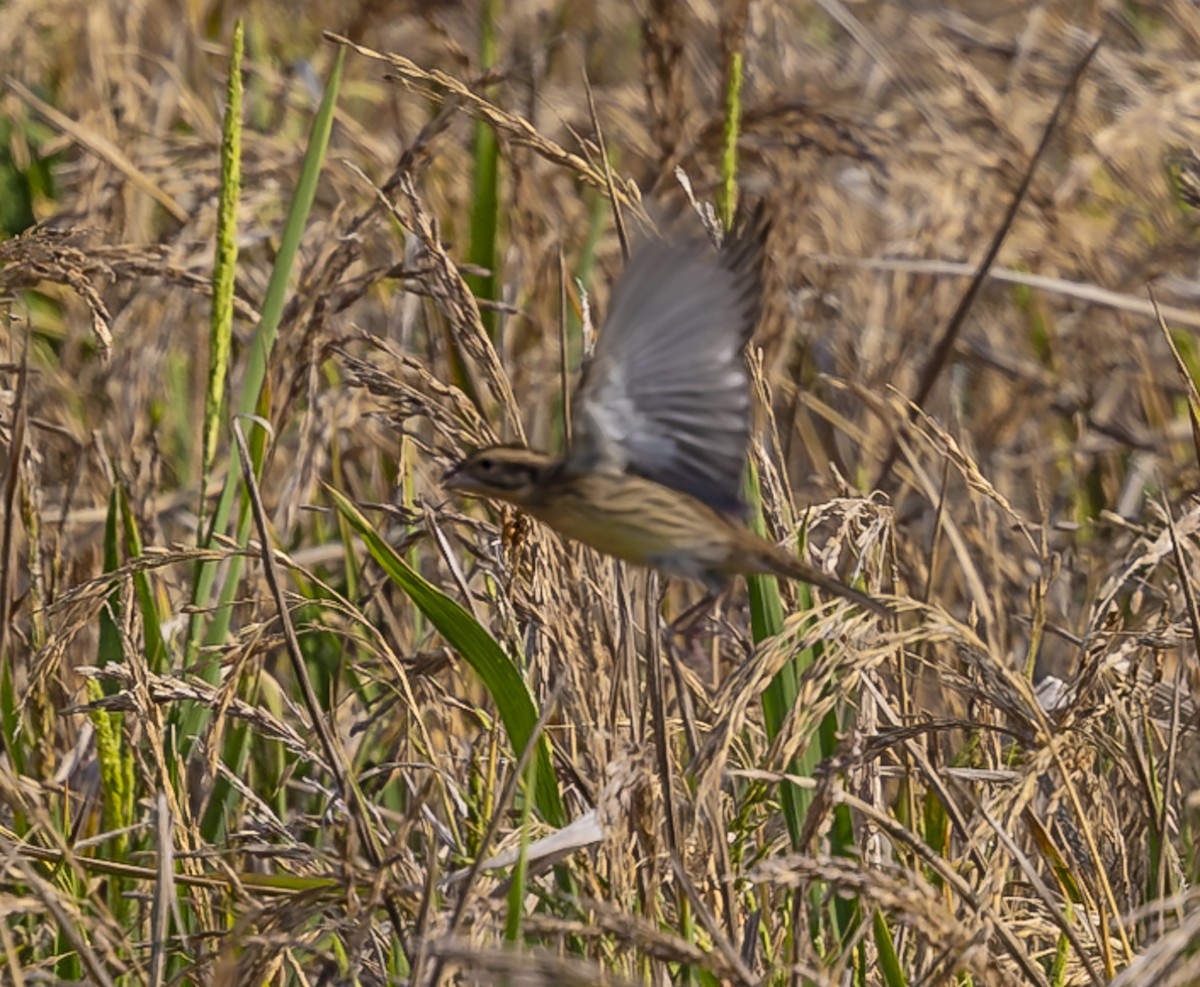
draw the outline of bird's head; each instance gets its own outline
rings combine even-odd
[[[546,481],[560,463],[555,459],[527,448],[510,446],[495,446],[475,451],[445,473],[442,478],[443,487],[472,496],[488,497],[503,500],[522,506],[530,504],[541,494]]]

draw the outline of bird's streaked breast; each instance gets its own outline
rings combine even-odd
[[[559,486],[542,504],[528,506],[527,511],[565,536],[635,564],[654,566],[690,578],[699,578],[703,571],[722,568],[729,549],[731,523],[695,498],[636,476],[596,473],[577,476]]]

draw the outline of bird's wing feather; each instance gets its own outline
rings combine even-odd
[[[761,209],[735,226],[719,253],[701,238],[642,242],[634,252],[614,288],[607,318],[573,405],[574,437],[569,460],[580,468],[632,473],[687,493],[722,511],[740,511],[742,477],[748,441],[750,410],[749,380],[742,352],[757,323],[761,306],[762,243],[767,229]]]

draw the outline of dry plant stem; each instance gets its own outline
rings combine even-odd
[[[976,801],[975,809],[986,821],[1010,855],[1015,860],[1043,903],[1073,947],[1079,960],[1083,965],[1095,987],[1102,987],[1113,974],[1110,970],[1105,978],[1094,967],[1076,931],[1058,905],[1055,892],[1046,884],[1031,861],[1000,823],[981,802]]]
[[[434,903],[438,896],[438,878],[440,871],[436,840],[430,826],[426,825],[424,832],[424,840],[428,865],[423,893],[416,920],[414,935],[417,949],[417,953],[412,965],[410,982],[418,987],[423,983],[424,967],[428,957],[428,934]],[[479,854],[479,859],[483,859],[483,855]]]
[[[975,914],[988,918],[990,911],[980,901],[970,886],[946,860],[940,857],[919,837],[891,817],[874,806],[843,791],[838,794],[839,800],[859,812],[885,832],[892,841],[905,845],[945,882]],[[1043,973],[1030,959],[1027,951],[1006,924],[997,920],[994,924],[994,930],[1001,940],[1006,952],[1021,969],[1030,982],[1043,987],[1050,987]]]
[[[11,856],[7,864],[21,874],[22,880],[33,892],[54,918],[59,932],[66,937],[76,951],[93,982],[104,987],[115,987],[115,982],[108,974],[105,964],[93,949],[75,916],[66,909],[60,899],[59,889],[41,877],[31,865],[15,852],[17,848],[4,838],[0,836],[0,850]]]
[[[152,923],[153,937],[151,947],[151,962],[149,982],[155,987],[163,983],[166,971],[167,954],[166,949],[170,917],[174,916],[177,928],[184,928],[178,905],[174,845],[172,834],[174,822],[167,797],[161,790],[156,800],[157,876],[152,911]]]
[[[1160,313],[1179,325],[1200,329],[1200,313],[1180,305],[1160,305],[1129,293],[1106,289],[1093,284],[1036,274],[993,265],[986,274],[988,280],[1059,295],[1066,299],[1072,299],[1084,304],[1136,315],[1153,316]],[[830,254],[814,254],[807,258],[811,263],[869,271],[938,276],[970,280],[975,274],[977,266],[941,259],[898,258],[886,257],[861,258]]]
[[[1170,793],[1175,789],[1177,762],[1181,732],[1181,708],[1185,679],[1189,685],[1194,707],[1200,694],[1200,669],[1195,664],[1188,670],[1182,654],[1176,666],[1167,749],[1167,764],[1161,804],[1157,821],[1159,842],[1157,868],[1157,894],[1161,900],[1166,894]],[[1196,596],[1183,548],[1177,532],[1172,509],[1164,491],[1162,502],[1178,573],[1184,589],[1188,618],[1195,648],[1196,661],[1200,661],[1200,615],[1197,610]],[[1164,320],[1156,298],[1151,290],[1151,297],[1160,330],[1171,352],[1188,394],[1188,408],[1196,460],[1200,464],[1200,393],[1189,369],[1182,357]],[[1159,913],[1159,935],[1166,935],[1165,914]],[[1176,918],[1180,923],[1184,920],[1183,910],[1177,910]],[[1167,490],[1160,476],[1158,483],[1160,490]]]
[[[1197,599],[1186,557],[1176,529],[1171,506],[1164,492],[1162,499],[1162,505],[1170,538],[1178,575],[1182,585],[1187,608],[1186,612],[1196,654],[1200,659],[1200,611],[1197,606]],[[1165,489],[1159,480],[1161,489]],[[1199,698],[1193,693],[1193,699]],[[1181,657],[1181,663],[1185,660]]]
[[[675,878],[681,886],[702,926],[712,939],[722,957],[736,975],[736,983],[749,986],[759,982],[751,970],[747,968],[740,955],[718,924],[690,879],[678,853],[673,851],[671,855],[671,863]]]
[[[1096,838],[1078,790],[1063,756],[1060,736],[1049,721],[1028,681],[1023,677],[1013,674],[1006,664],[999,668],[1015,692],[1023,698],[1032,714],[1038,734],[1062,778],[1062,786],[1071,805],[1084,837],[1093,869],[1103,900],[1102,916],[1106,908],[1116,930],[1127,959],[1132,959],[1133,952],[1110,879],[1101,863],[1102,859]],[[1106,975],[1110,978],[1115,973],[1110,955],[1110,937],[1102,927],[1098,932],[1097,939],[1106,960]],[[1006,833],[1004,839],[1012,839]]]
[[[943,461],[943,465],[940,489],[936,504],[934,523],[928,553],[928,568],[926,581],[922,593],[922,599],[926,602],[930,602],[933,584],[939,559],[939,547],[941,543],[941,536],[945,518],[946,496],[949,478],[950,462],[948,458]]]
[[[679,835],[674,796],[672,769],[666,720],[666,700],[662,670],[661,654],[657,645],[658,638],[652,629],[657,624],[657,575],[647,572],[644,605],[646,655],[645,659],[648,699],[652,720],[656,756],[663,801],[668,848],[673,853],[679,853]]]
[[[27,333],[25,340],[12,403],[12,421],[8,452],[8,462],[5,475],[3,529],[0,535],[0,661],[3,665],[3,675],[11,677],[14,667],[8,641],[12,616],[13,591],[16,561],[14,536],[16,528],[15,505],[20,476],[20,466],[24,456],[28,418],[27,387],[30,338]],[[9,677],[9,688],[14,683]]]
[[[4,77],[0,81],[24,102],[45,118],[50,124],[69,136],[82,147],[107,161],[129,178],[131,183],[155,199],[177,222],[184,223],[190,219],[189,212],[132,162],[117,145],[102,135],[82,127],[65,114],[40,99],[19,81],[11,77]]]
[[[1200,462],[1200,411],[1200,391],[1185,360],[1179,351],[1172,334],[1165,320],[1163,308],[1159,304],[1152,289],[1148,287],[1150,302],[1159,329],[1171,353],[1179,375],[1184,385],[1189,405],[1189,415],[1192,427],[1194,450],[1198,462]]]
[[[694,759],[699,746],[698,735],[695,720],[691,693],[687,686],[679,655],[668,637],[664,640],[665,648],[660,649],[660,653],[665,650],[670,667],[681,719],[688,748],[688,762]],[[658,606],[654,610],[654,617],[658,619]]]
[[[659,176],[670,173],[665,165],[671,161],[678,142],[683,115],[682,75],[684,44],[679,35],[685,7],[681,0],[650,0],[646,14],[641,20],[642,53],[645,99],[650,120],[649,129],[652,145],[656,150]]]
[[[489,854],[494,840],[507,813],[517,786],[522,779],[547,723],[556,710],[565,683],[559,683],[548,698],[525,747],[518,758],[495,804],[488,828],[479,844],[475,858],[462,881],[462,886],[448,925],[445,935],[451,937],[456,936],[476,881]],[[447,957],[439,954],[430,979],[430,984],[435,986],[441,984]]]
[[[905,738],[903,742],[906,751],[939,799],[955,830],[962,839],[970,841],[970,831],[967,820],[941,775],[936,771],[922,747],[913,738]],[[872,693],[872,697],[889,722],[891,728],[900,729],[902,722],[885,698],[875,687],[869,678],[864,678],[864,687]],[[979,848],[968,842],[968,851],[976,867],[982,872],[986,872],[986,862]]]
[[[567,273],[561,245],[557,252],[559,291],[559,313],[558,334],[560,365],[560,397],[562,408],[564,440],[566,447],[570,447],[572,435],[572,427],[570,403],[570,383],[568,329],[568,304]]]
[[[309,718],[323,749],[327,763],[334,776],[338,789],[355,824],[358,835],[370,863],[379,872],[383,872],[383,853],[375,831],[366,813],[366,806],[339,741],[330,729],[323,710],[314,690],[293,624],[276,567],[270,530],[254,475],[253,465],[241,423],[245,415],[234,419],[234,433],[244,480],[250,500],[254,521],[258,531],[265,579],[276,607],[293,671],[301,687]],[[405,927],[399,907],[390,890],[384,887],[381,892],[384,906],[393,925],[393,934],[403,945],[406,956],[411,953],[405,941]]]
[[[603,129],[596,108],[593,90],[584,70],[584,88],[587,96],[589,111],[599,147],[606,191],[613,211],[614,222],[621,248],[623,260],[628,261],[630,250],[629,242],[620,206],[621,200],[616,188],[614,174],[612,170]]]
[[[734,872],[726,836],[727,826],[722,811],[719,793],[712,793],[701,813],[710,830],[710,840],[717,857],[716,864],[717,870],[716,879],[726,922],[726,934],[730,942],[736,942],[740,933],[742,937],[741,960],[748,967],[753,967],[758,945],[757,940],[743,928],[738,929],[737,920],[740,910],[737,906]]]
[[[1200,463],[1200,392],[1188,366],[1181,354],[1159,308],[1157,300],[1151,291],[1151,299],[1160,331],[1171,353],[1187,393],[1189,417],[1192,431],[1193,450],[1198,465]],[[1200,612],[1197,607],[1196,595],[1176,528],[1172,510],[1164,492],[1162,502],[1177,570],[1183,586],[1190,628],[1195,648],[1196,661],[1200,663]],[[1193,665],[1189,679],[1193,701],[1200,707],[1200,666]],[[1160,476],[1158,481],[1160,490],[1166,491]]]
[[[524,443],[524,431],[508,375],[482,322],[478,304],[458,268],[447,255],[436,232],[433,219],[425,210],[411,176],[403,176],[398,184],[409,206],[410,217],[402,220],[419,238],[433,264],[434,281],[443,293],[437,300],[444,308],[465,353],[474,360],[485,376],[503,410],[508,428],[517,441]],[[398,220],[402,218],[397,211],[392,211]]]
[[[69,848],[54,850],[25,843],[19,846],[20,855],[56,867],[67,865],[76,870],[80,879],[85,879],[87,873],[109,875],[133,881],[143,881],[151,883],[159,879],[159,867],[148,867],[98,859],[87,859],[87,872],[83,871],[82,862]],[[183,873],[176,873],[173,879],[177,885],[204,889],[210,891],[231,891],[235,882],[225,877],[213,877]],[[282,898],[295,894],[291,888],[275,887],[248,879],[251,875],[242,875],[240,881],[246,887],[253,887],[255,892]],[[0,829],[0,850],[5,847],[6,834]],[[16,850],[17,844],[10,841],[7,845]],[[330,890],[334,890],[335,886],[331,881]]]
[[[423,69],[407,58],[394,54],[385,54],[357,44],[334,33],[326,32],[325,37],[333,43],[347,46],[365,57],[389,63],[402,78],[423,89],[431,98],[446,99],[448,94],[459,101],[461,106],[484,119],[502,135],[518,144],[529,148],[548,161],[573,171],[580,179],[599,189],[609,188],[604,174],[582,158],[565,150],[558,144],[545,138],[525,119],[517,114],[505,112],[474,92],[457,79],[443,72]],[[624,205],[635,206],[639,200],[635,187],[614,177],[613,181],[618,196]]]
[[[1158,830],[1161,842],[1159,850],[1157,891],[1159,899],[1163,901],[1158,918],[1160,935],[1166,935],[1167,866],[1169,859],[1169,844],[1168,837],[1170,800],[1169,795],[1176,788],[1179,749],[1182,733],[1181,711],[1185,672],[1182,661],[1177,664],[1172,700],[1172,705],[1167,746],[1167,761],[1161,806],[1158,818]],[[1185,917],[1182,909],[1176,906],[1174,916],[1176,923],[1182,923]]]
[[[1147,815],[1153,815],[1153,825],[1159,827],[1157,836],[1162,839],[1167,824],[1156,805],[1159,784],[1145,751],[1139,742],[1139,732],[1127,710],[1119,707],[1113,711],[1124,732],[1130,747],[1130,753],[1135,771],[1142,788],[1142,796],[1147,807]],[[1161,791],[1168,791],[1172,773],[1169,762]],[[1160,850],[1158,865],[1162,869],[1166,865]],[[1159,876],[1160,884],[1165,876],[1160,869]],[[1172,756],[1168,750],[1168,760]],[[1165,895],[1165,889],[1160,897]]]
[[[631,574],[625,565],[615,564],[618,623],[616,634],[627,721],[630,725],[632,743],[639,745],[645,741],[644,694],[639,687],[640,675],[639,659],[636,643],[636,623],[633,610],[633,590],[631,584]],[[619,707],[618,698],[614,693],[614,714]],[[610,722],[618,722],[617,716],[613,715]]]
[[[1186,673],[1186,656],[1181,652],[1178,659],[1172,696],[1172,708],[1167,749],[1167,761],[1165,777],[1160,797],[1162,802],[1156,821],[1158,831],[1157,892],[1159,898],[1164,898],[1166,891],[1167,856],[1169,843],[1168,836],[1170,794],[1176,782],[1176,761],[1180,732],[1180,709]],[[1184,592],[1187,608],[1187,615],[1195,648],[1194,660],[1200,661],[1200,614],[1187,560],[1176,529],[1172,508],[1164,492],[1162,498],[1162,505],[1170,536],[1176,567]],[[1194,704],[1199,695],[1195,685],[1200,680],[1200,670],[1193,664],[1190,677]],[[1161,491],[1166,489],[1160,477],[1158,484]],[[1198,424],[1193,416],[1193,429]]]
[[[1052,136],[1055,132],[1060,115],[1102,43],[1102,39],[1098,38],[1080,61],[1061,93],[1045,127],[1040,141],[1026,168],[1021,181],[995,234],[969,285],[936,345],[921,375],[916,393],[910,401],[916,409],[923,405],[948,360],[960,332],[989,271],[1006,239],[1029,190],[1034,175]],[[893,439],[872,488],[880,488],[889,475],[900,452],[897,439]]]

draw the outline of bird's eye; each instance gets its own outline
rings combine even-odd
[[[485,471],[491,471],[494,465],[494,461],[491,459],[486,457],[479,460],[478,464],[481,469]]]

